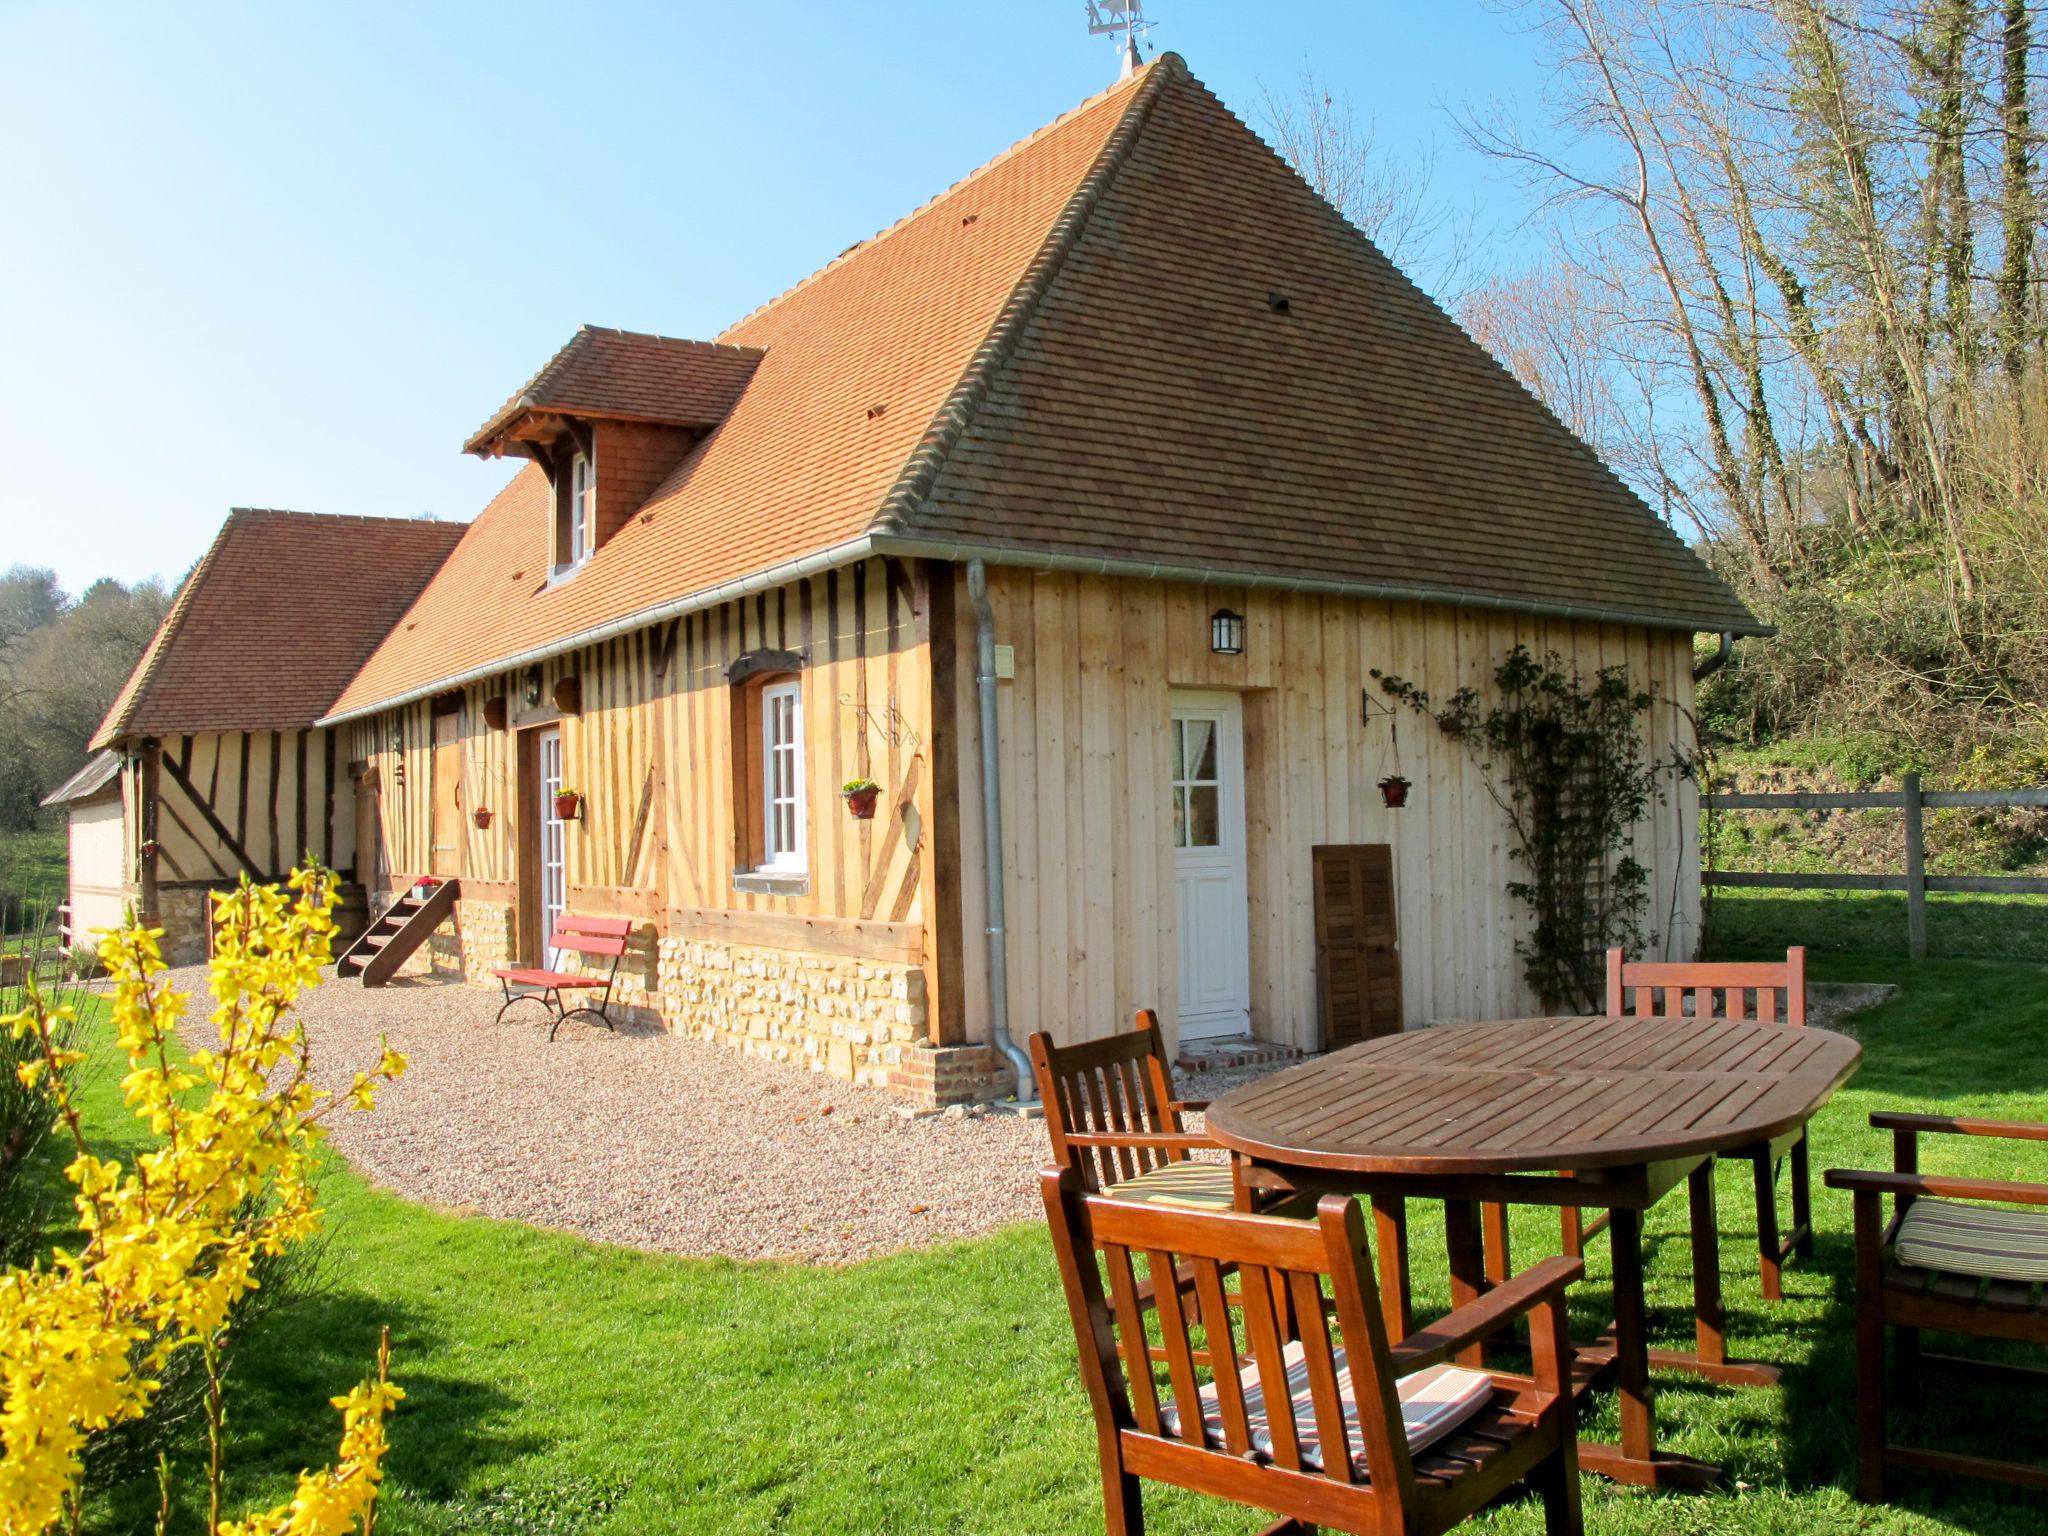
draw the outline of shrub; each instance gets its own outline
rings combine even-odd
[[[210,990],[219,1046],[186,1057],[176,1044],[175,1028],[187,999],[164,986],[158,931],[133,927],[108,937],[99,952],[116,985],[112,1020],[129,1067],[123,1097],[159,1141],[129,1167],[91,1152],[65,1077],[84,1057],[70,1039],[76,1013],[31,991],[26,1006],[5,1023],[29,1048],[16,1080],[49,1089],[76,1156],[67,1168],[84,1243],[35,1266],[9,1268],[0,1282],[0,1530],[39,1533],[77,1515],[89,1440],[146,1412],[171,1361],[195,1353],[205,1374],[209,1457],[207,1530],[217,1536],[332,1536],[373,1521],[385,1447],[384,1419],[403,1394],[388,1379],[387,1350],[380,1347],[376,1373],[335,1402],[344,1418],[339,1461],[333,1470],[303,1474],[291,1502],[236,1523],[222,1518],[222,1358],[233,1310],[255,1288],[260,1266],[304,1244],[318,1223],[309,1175],[324,1116],[339,1106],[372,1107],[376,1086],[403,1071],[404,1061],[387,1047],[378,1068],[337,1098],[312,1086],[306,1036],[292,1009],[332,956],[336,886],[330,871],[294,870],[288,888],[243,886],[217,901]]]

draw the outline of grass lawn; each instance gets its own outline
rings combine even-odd
[[[46,915],[66,898],[68,871],[67,835],[62,825],[21,831],[0,831],[0,939]]]
[[[1047,1242],[1035,1227],[837,1270],[659,1258],[408,1203],[335,1164],[322,1182],[330,1229],[328,1290],[270,1319],[245,1343],[230,1396],[237,1504],[278,1497],[297,1468],[329,1457],[338,1423],[324,1401],[363,1372],[381,1323],[392,1325],[395,1373],[410,1396],[395,1422],[384,1532],[921,1531],[1062,1533],[1101,1530],[1093,1436]],[[1614,1533],[2032,1533],[2048,1527],[2048,1501],[1982,1485],[1900,1476],[1897,1508],[1869,1512],[1848,1498],[1853,1401],[1847,1200],[1820,1191],[1818,1261],[1788,1271],[1789,1302],[1764,1309],[1749,1252],[1747,1168],[1723,1169],[1724,1262],[1735,1349],[1791,1367],[1781,1391],[1733,1391],[1662,1377],[1658,1401],[1670,1448],[1726,1462],[1735,1485],[1713,1497],[1651,1496],[1587,1480],[1589,1530]],[[2048,969],[1822,954],[1813,968],[1821,979],[1900,980],[1906,995],[1857,1024],[1868,1049],[1862,1074],[1813,1127],[1816,1165],[1885,1166],[1889,1145],[1863,1123],[1872,1107],[1921,1105],[2048,1120]],[[1934,1407],[1913,1429],[1964,1446],[1990,1438],[2048,1459],[2048,1397],[2021,1404],[1929,1378]],[[1650,1215],[1651,1300],[1661,1332],[1689,1343],[1683,1194]],[[1245,1532],[1260,1524],[1245,1510],[1158,1489],[1147,1500],[1155,1532]],[[2048,1180],[2048,1147],[1928,1145],[1927,1166]],[[90,1082],[91,1120],[109,1148],[133,1147],[111,1071]],[[1442,1305],[1441,1245],[1422,1229],[1414,1242],[1425,1303]],[[146,1489],[96,1510],[97,1530],[140,1528]],[[1503,1533],[1541,1530],[1533,1500],[1491,1511],[1479,1527]],[[1524,1258],[1555,1239],[1554,1216],[1528,1211],[1517,1229]],[[1604,1303],[1604,1249],[1597,1246],[1579,1320],[1590,1330]],[[1782,948],[1786,936],[1760,918],[1741,931],[1753,949]],[[1614,1434],[1612,1398],[1603,1398],[1588,1432]]]
[[[1805,944],[1811,953],[1866,957],[1905,956],[1908,943],[1906,900],[1904,893],[1868,892],[1725,890],[1713,894],[1707,928],[1715,953],[1762,956],[1782,952],[1788,940]],[[2048,963],[2048,900],[2041,897],[1939,892],[1928,897],[1928,950],[1931,958],[2015,960]]]

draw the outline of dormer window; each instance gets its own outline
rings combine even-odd
[[[558,484],[554,572],[557,577],[570,573],[586,560],[593,546],[596,523],[596,500],[594,455],[580,451],[573,455],[566,473]]]

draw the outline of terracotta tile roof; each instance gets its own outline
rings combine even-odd
[[[973,410],[972,421],[923,486],[904,496],[891,531],[941,545],[995,545],[1067,558],[1354,584],[1506,606],[1623,615],[1706,630],[1761,628],[1736,597],[1629,488],[1359,232],[1330,208],[1210,92],[1177,68],[1132,147]]]
[[[48,807],[92,799],[113,785],[120,767],[121,757],[110,751],[100,751],[89,758],[86,763],[40,802],[42,806]]]
[[[1147,77],[1142,74],[1085,104],[978,170],[901,222],[862,243],[724,333],[720,341],[766,352],[734,408],[648,502],[645,512],[599,548],[572,580],[492,609],[499,623],[482,625],[464,595],[476,589],[466,543],[416,608],[417,631],[391,637],[337,703],[336,713],[351,712],[806,555],[861,536],[1005,307]],[[545,502],[531,508],[532,570],[545,570]]]
[[[341,516],[236,508],[176,596],[163,622],[94,737],[95,749],[128,738],[210,731],[300,729],[321,718],[372,650],[385,638],[464,533],[464,525],[426,520]]]
[[[576,416],[636,420],[703,428],[722,420],[751,377],[762,355],[758,349],[585,326],[464,445],[467,452],[482,452],[507,427],[528,411],[537,410]]]
[[[335,706],[350,714],[805,569],[881,552],[1271,581],[1614,617],[1706,630],[1760,628],[1731,592],[1584,447],[1168,54],[1039,132],[729,329],[719,341],[764,352],[729,413],[571,581],[476,608],[473,594],[511,584],[469,569],[487,550],[480,525]],[[528,519],[507,569],[540,570],[546,557],[545,494],[500,519]]]

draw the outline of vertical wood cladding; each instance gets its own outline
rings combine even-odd
[[[1505,887],[1519,876],[1505,820],[1470,755],[1413,712],[1362,714],[1365,693],[1384,703],[1371,671],[1405,677],[1441,699],[1465,683],[1490,694],[1492,669],[1516,642],[1575,661],[1588,673],[1615,662],[1661,695],[1648,723],[1653,757],[1691,743],[1691,641],[1681,633],[1353,599],[995,569],[990,580],[998,643],[1015,646],[1015,678],[999,685],[1011,1028],[1019,1038],[1040,1027],[1069,1042],[1125,1029],[1138,1006],[1176,1014],[1178,925],[1166,783],[1171,689],[1236,689],[1244,704],[1252,1019],[1259,1037],[1318,1049],[1312,849],[1322,843],[1391,845],[1405,1022],[1515,1016],[1535,1008],[1514,949],[1529,919]],[[1651,871],[1650,929],[1663,955],[1690,955],[1698,937],[1699,899],[1696,787],[1683,782],[1635,828],[1633,852]],[[951,714],[958,736],[962,931],[977,936],[983,927],[979,746],[972,668],[960,667]],[[965,944],[963,972],[969,1036],[982,1037],[987,968],[980,943]],[[1245,653],[1226,657],[1209,651],[1209,614],[1225,605],[1246,615]],[[1384,807],[1376,781],[1397,771],[1415,781],[1406,809]],[[955,647],[972,655],[973,616],[957,603]]]
[[[1171,689],[1237,689],[1244,702],[1252,1018],[1259,1036],[1313,1048],[1318,1042],[1313,847],[1384,842],[1391,848],[1405,1022],[1511,1016],[1533,1008],[1514,949],[1528,918],[1505,888],[1518,875],[1504,818],[1471,756],[1413,713],[1361,715],[1375,668],[1443,697],[1467,682],[1487,692],[1494,667],[1515,643],[1564,655],[1588,671],[1617,662],[1661,694],[1648,728],[1654,756],[1690,742],[1690,642],[1684,634],[1394,603],[1000,570],[990,573],[999,642],[1015,647],[1015,677],[999,685],[1013,1030],[1082,1040],[1125,1027],[1138,1006],[1176,1014],[1178,923],[1164,776]],[[591,646],[540,665],[533,706],[525,670],[466,687],[460,705],[462,876],[484,900],[516,900],[518,838],[537,808],[521,803],[516,741],[522,730],[560,724],[568,783],[588,798],[566,847],[571,904],[671,926],[672,915],[742,914],[754,942],[827,951],[880,924],[915,929],[931,988],[930,1031],[946,1043],[987,1037],[973,621],[955,569],[870,560]],[[809,877],[803,890],[779,894],[736,888],[731,662],[760,649],[803,655]],[[385,866],[399,877],[427,870],[433,798],[430,712],[424,702],[359,722],[342,757],[369,760],[379,788]],[[1635,831],[1634,854],[1651,870],[1651,928],[1664,955],[1689,955],[1698,936],[1697,793],[1680,783]],[[1246,615],[1245,654],[1228,658],[1209,651],[1209,613],[1224,605]],[[859,775],[884,787],[875,820],[851,820],[838,789]],[[581,679],[582,713],[561,718],[547,702],[561,677]],[[1406,809],[1385,808],[1375,784],[1396,771],[1415,781]],[[508,729],[487,726],[484,704],[505,697]]]

